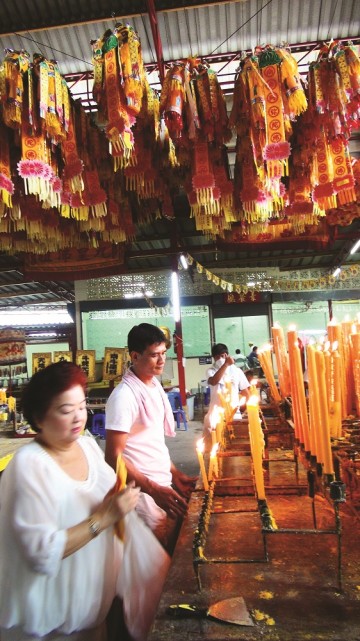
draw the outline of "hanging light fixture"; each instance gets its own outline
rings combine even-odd
[[[187,270],[188,268],[188,263],[186,258],[184,254],[180,254],[180,262],[183,269]]]
[[[360,247],[360,239],[359,239],[352,248],[350,252],[351,255],[357,252]]]

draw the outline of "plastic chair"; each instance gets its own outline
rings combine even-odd
[[[97,413],[92,416],[91,432],[94,436],[98,436],[102,439],[106,439],[105,420],[105,414],[103,413]]]
[[[174,418],[177,424],[177,429],[181,430],[180,425],[182,419],[184,426],[185,432],[188,428],[185,411],[183,409],[181,400],[181,396],[179,392],[173,392],[168,392],[167,395],[173,412]]]

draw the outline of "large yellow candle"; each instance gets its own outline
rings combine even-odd
[[[328,334],[328,338],[331,344],[337,341],[340,357],[341,379],[341,404],[342,418],[345,418],[347,415],[347,395],[348,397],[347,390],[345,372],[345,358],[342,335],[341,326],[333,318],[328,324],[327,328]]]
[[[304,381],[301,361],[301,357],[297,333],[294,328],[290,328],[287,335],[288,340],[290,371],[290,378],[291,382],[293,407],[295,407],[295,418],[298,422],[298,437],[301,443],[303,443],[306,451],[310,451],[310,441],[309,426],[305,393]]]
[[[319,349],[315,352],[316,374],[317,372],[319,395],[320,417],[321,421],[319,433],[322,445],[323,463],[323,470],[325,474],[332,475],[333,473],[333,466],[331,446],[330,435],[330,431],[328,413],[327,398],[325,378],[325,364],[323,351]]]
[[[282,329],[278,323],[275,323],[271,330],[272,334],[274,350],[277,365],[278,373],[279,385],[282,397],[285,398],[290,395],[290,381],[288,361],[285,344],[284,334]]]
[[[259,500],[265,499],[264,475],[263,472],[262,462],[265,445],[263,433],[261,426],[261,422],[259,414],[259,408],[258,397],[254,395],[250,397],[247,403],[247,408],[249,431],[251,451],[254,473],[257,496]]]
[[[329,349],[330,347],[330,343],[328,340],[326,343],[325,341],[323,348],[325,367],[325,378],[326,384],[327,396],[328,408],[329,406],[330,401],[331,383],[331,357]]]
[[[205,446],[203,437],[197,441],[196,448],[200,469],[202,479],[205,492],[206,491],[208,491],[209,487],[205,466],[203,455]]]
[[[332,351],[330,355],[330,380],[329,401],[328,405],[329,409],[329,417],[330,435],[334,438],[340,438],[341,436],[342,425],[341,412],[341,370],[340,355],[337,349],[337,343],[335,342],[332,347]]]
[[[218,466],[217,457],[218,443],[215,443],[211,450],[209,464],[208,477],[208,481],[212,481],[215,475],[216,478],[218,475]]]
[[[351,333],[351,345],[352,361],[352,365],[354,373],[354,380],[355,392],[356,406],[357,416],[360,416],[360,333]]]
[[[347,318],[343,321],[341,323],[342,343],[344,359],[343,367],[346,391],[346,414],[348,415],[352,414],[355,404],[355,395],[354,374],[352,365],[351,348],[351,339],[350,339],[353,327],[353,322]]]
[[[281,402],[281,397],[278,390],[276,385],[271,358],[271,346],[263,346],[258,352],[259,360],[264,373],[264,375],[269,385],[271,395],[275,403],[276,402]]]
[[[310,451],[312,455],[317,457],[318,462],[321,462],[321,454],[319,457],[319,438],[317,435],[317,431],[319,428],[320,422],[318,418],[319,411],[318,392],[315,359],[315,350],[313,345],[309,344],[306,349],[307,357],[308,388],[309,402],[309,418],[310,440]]]

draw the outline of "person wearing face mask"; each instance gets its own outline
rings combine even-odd
[[[214,406],[222,406],[220,395],[226,393],[227,389],[227,384],[230,383],[230,389],[231,403],[232,407],[239,407],[239,392],[248,399],[249,395],[249,388],[250,384],[243,371],[234,364],[234,359],[229,355],[227,345],[220,343],[212,345],[212,356],[214,360],[214,364],[207,371],[207,382],[210,387],[210,398],[209,409],[204,418],[204,431],[206,438],[214,427],[211,423],[211,419]]]

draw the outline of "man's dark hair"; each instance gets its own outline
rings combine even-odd
[[[128,335],[128,349],[130,353],[134,351],[142,354],[148,346],[155,344],[166,343],[166,338],[163,332],[157,327],[148,323],[141,323],[141,324],[134,326],[130,331]]]
[[[238,347],[235,351],[236,354],[240,354],[241,352],[241,351]]]
[[[212,357],[215,357],[221,354],[226,352],[228,355],[228,348],[225,344],[219,343],[218,344],[214,344],[212,347]]]

